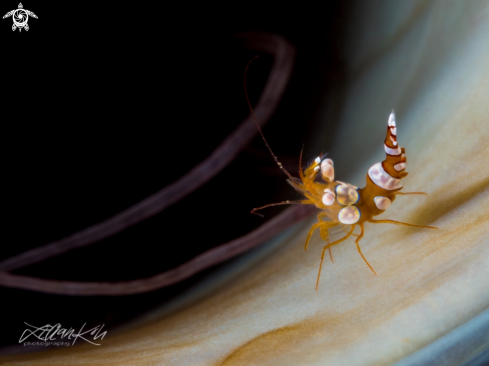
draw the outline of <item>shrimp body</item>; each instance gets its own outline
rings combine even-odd
[[[359,253],[373,273],[376,274],[374,270],[363,255],[359,243],[364,234],[364,226],[365,222],[376,223],[385,223],[425,228],[436,229],[436,227],[410,224],[391,220],[376,220],[372,218],[386,211],[395,200],[396,195],[427,194],[422,192],[400,192],[402,188],[401,179],[408,175],[406,170],[407,161],[404,148],[399,147],[397,140],[397,132],[394,112],[391,112],[388,121],[384,147],[386,154],[386,159],[371,166],[366,177],[366,186],[362,189],[350,184],[334,180],[334,165],[331,159],[319,156],[304,171],[300,166],[299,173],[300,178],[292,177],[287,171],[288,183],[307,199],[300,201],[287,201],[279,204],[312,204],[321,210],[317,216],[318,220],[309,230],[305,243],[305,250],[314,231],[318,228],[322,239],[328,243],[323,247],[316,289],[318,285],[325,252],[327,248],[333,262],[331,247],[343,242],[352,235],[357,237],[355,241]],[[349,229],[347,235],[331,243],[329,241],[329,229],[340,225]],[[360,229],[360,234],[354,234],[354,230],[357,225]],[[252,212],[256,210],[277,204],[272,204],[260,208],[256,208]]]
[[[409,224],[391,220],[374,220],[373,217],[381,214],[387,210],[398,194],[427,194],[422,192],[400,193],[403,187],[400,181],[409,173],[405,172],[407,163],[405,149],[398,146],[396,124],[394,111],[389,116],[384,148],[386,153],[386,160],[375,164],[368,170],[365,188],[359,188],[350,184],[334,180],[334,167],[332,159],[323,159],[320,155],[304,171],[300,168],[300,178],[289,178],[288,182],[301,194],[308,199],[300,202],[304,204],[313,204],[322,211],[318,215],[318,222],[311,227],[307,236],[305,246],[306,251],[311,235],[315,230],[319,228],[322,239],[328,243],[323,249],[321,259],[316,288],[319,281],[325,250],[329,250],[332,262],[331,247],[340,243],[352,235],[357,236],[356,243],[358,251],[371,270],[376,273],[362,254],[359,243],[364,234],[364,226],[365,222],[376,223],[386,223],[435,229],[435,227]],[[347,235],[333,243],[329,243],[329,229],[338,225],[342,225],[350,228]],[[356,226],[359,226],[361,231],[358,235],[353,233]]]
[[[311,236],[315,230],[319,228],[321,238],[328,244],[323,247],[316,285],[318,287],[325,251],[329,250],[330,258],[333,263],[331,248],[346,240],[352,235],[357,237],[355,241],[358,252],[375,275],[374,270],[363,255],[359,243],[364,234],[364,226],[366,222],[378,224],[392,224],[423,228],[436,229],[436,227],[410,224],[392,220],[376,220],[372,218],[386,211],[398,195],[413,195],[418,194],[427,195],[423,192],[400,192],[403,187],[400,181],[409,174],[405,171],[407,162],[404,148],[399,147],[397,139],[397,129],[394,111],[389,115],[384,146],[386,157],[384,161],[372,165],[367,172],[365,188],[359,188],[350,184],[334,180],[334,165],[331,159],[319,156],[305,169],[299,168],[299,178],[293,177],[283,166],[273,152],[261,130],[248,97],[246,86],[246,73],[250,64],[259,56],[255,56],[247,65],[244,76],[244,86],[247,103],[258,130],[267,148],[277,164],[288,177],[288,183],[305,198],[304,200],[283,202],[270,204],[258,208],[254,208],[251,212],[255,214],[257,210],[277,205],[300,204],[307,204],[314,205],[321,210],[317,216],[318,222],[312,225],[306,238],[305,245],[306,251]],[[349,229],[348,233],[343,237],[331,243],[329,241],[329,229],[340,225]],[[353,234],[357,225],[360,229],[360,234]]]
[[[396,195],[403,187],[400,181],[408,174],[405,170],[407,162],[404,148],[399,147],[397,141],[397,134],[394,111],[389,118],[384,146],[386,153],[386,158],[383,162],[374,164],[369,170],[366,179],[367,183],[364,188],[359,188],[350,184],[334,180],[334,165],[331,159],[316,158],[304,171],[300,170],[300,179],[295,178],[287,180],[295,189],[323,211],[322,215],[334,223],[348,225],[361,225],[385,211],[395,199]]]

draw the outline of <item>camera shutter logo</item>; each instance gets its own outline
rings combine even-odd
[[[18,8],[11,11],[4,15],[3,18],[4,19],[8,17],[12,16],[14,25],[13,23],[12,30],[14,31],[18,28],[20,33],[23,27],[27,32],[29,29],[28,22],[29,16],[30,16],[37,19],[38,17],[32,12],[28,10],[24,9],[22,3],[19,3]]]

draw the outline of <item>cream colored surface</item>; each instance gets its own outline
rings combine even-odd
[[[357,252],[352,238],[333,249],[335,263],[325,262],[318,292],[315,283],[323,243],[316,232],[306,253],[302,250],[309,222],[271,250],[262,250],[245,258],[253,264],[244,270],[245,262],[223,271],[219,286],[206,294],[204,285],[186,297],[185,306],[173,306],[173,313],[167,316],[154,315],[148,324],[109,338],[99,347],[76,347],[43,354],[1,359],[2,365],[288,365],[388,365],[427,345],[489,307],[489,224],[487,218],[489,202],[489,4],[485,1],[386,1],[358,2],[359,6],[347,21],[352,30],[348,40],[348,65],[351,76],[347,89],[337,148],[331,152],[337,167],[346,166],[351,173],[348,182],[363,186],[367,170],[374,163],[382,160],[386,118],[395,106],[399,145],[406,147],[410,174],[403,182],[405,191],[427,191],[431,196],[400,196],[380,217],[439,227],[438,231],[367,223],[365,236],[361,243],[364,254],[379,275],[374,276]],[[350,141],[343,155],[340,149],[344,140]]]

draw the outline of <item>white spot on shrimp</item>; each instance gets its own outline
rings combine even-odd
[[[357,203],[359,199],[359,194],[357,190],[347,185],[339,184],[341,185],[336,186],[336,193],[338,202],[342,205],[347,206]]]
[[[393,149],[384,144],[384,148],[386,153],[392,155],[401,155],[402,152],[400,148],[398,147],[395,149]]]
[[[328,192],[324,194],[322,198],[322,202],[327,206],[329,206],[333,204],[335,200],[335,197],[334,193]]]
[[[334,170],[333,163],[331,159],[326,159],[321,162],[321,168],[322,176],[326,179],[332,181],[334,180]]]
[[[405,169],[406,167],[406,163],[399,163],[395,165],[394,164],[394,169],[397,171],[401,171]]]
[[[324,162],[324,164],[328,164],[332,166],[334,166],[333,160],[329,158],[325,159],[322,161],[322,165]]]
[[[374,198],[374,201],[378,209],[382,210],[386,210],[391,204],[392,202],[388,197],[378,196]]]
[[[341,223],[350,225],[354,224],[359,221],[361,214],[359,210],[356,206],[347,206],[342,209],[339,213],[338,218]]]
[[[388,122],[388,126],[394,126],[395,128],[396,124],[394,111],[392,111],[389,117]]]
[[[404,187],[400,183],[400,179],[393,178],[384,170],[381,163],[376,163],[369,169],[368,174],[374,183],[381,188],[388,190],[393,190],[398,189]]]

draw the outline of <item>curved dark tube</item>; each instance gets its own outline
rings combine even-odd
[[[55,242],[30,250],[0,262],[0,286],[24,289],[48,293],[81,296],[110,296],[129,295],[151,291],[177,283],[204,269],[225,261],[258,246],[292,225],[315,212],[314,208],[309,206],[298,206],[290,207],[279,215],[252,232],[229,242],[214,248],[173,269],[148,278],[121,282],[78,282],[51,280],[10,274],[5,272],[26,266],[83,246],[89,245],[115,234],[156,214],[189,194],[208,181],[232,161],[241,150],[246,147],[258,131],[250,115],[239,127],[220,144],[209,157],[181,178],[133,206],[106,220]],[[295,54],[295,48],[280,36],[267,34],[256,33],[236,36],[237,44],[232,46],[271,54],[274,58],[272,68],[263,92],[255,108],[255,112],[262,126],[267,122],[276,108],[284,92],[292,71]]]
[[[176,181],[129,208],[99,223],[82,230],[62,239],[50,243],[21,253],[0,262],[0,272],[11,271],[44,260],[77,248],[83,247],[94,243],[118,233],[138,223],[155,215],[194,191],[212,178],[230,163],[244,147],[246,147],[258,132],[252,119],[249,115],[211,154],[210,156]],[[256,105],[255,112],[262,125],[266,123],[277,108],[291,75],[295,56],[295,48],[283,38],[277,35],[262,33],[248,33],[238,35],[234,37],[235,44],[231,44],[231,48],[243,48],[271,54],[274,59],[271,71],[261,96]]]
[[[77,296],[114,296],[138,294],[155,290],[177,283],[207,268],[225,261],[258,246],[292,225],[317,211],[315,207],[308,205],[297,205],[287,209],[257,229],[241,237],[219,246],[201,254],[189,261],[175,268],[148,278],[128,281],[114,282],[78,282],[51,280],[25,276],[15,275],[8,273],[0,273],[0,286],[17,288],[47,293]]]

